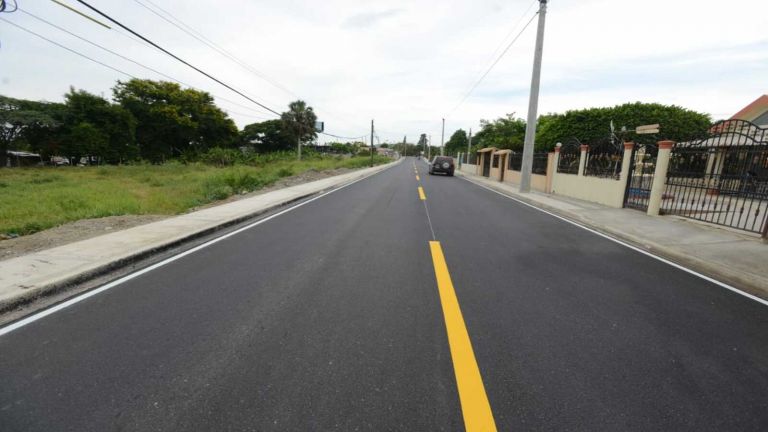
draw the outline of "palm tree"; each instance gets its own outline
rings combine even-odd
[[[281,114],[281,119],[286,125],[288,129],[294,132],[297,140],[297,151],[298,159],[301,159],[301,147],[303,142],[316,138],[315,126],[317,118],[312,107],[307,106],[306,102],[299,100],[289,103],[289,110]]]

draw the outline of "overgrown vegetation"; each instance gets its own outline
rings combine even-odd
[[[320,171],[341,168],[361,168],[369,165],[370,157],[348,157],[311,154],[301,161],[296,161],[294,153],[281,153],[244,155],[237,149],[215,149],[201,155],[201,159],[217,163],[209,164],[198,162],[189,163],[169,162],[161,165],[141,163],[131,165],[54,168],[50,167],[10,169],[0,170],[0,233],[29,234],[75,220],[118,215],[145,214],[179,214],[192,208],[239,194],[247,193],[270,185],[282,177],[300,174],[311,170]],[[373,160],[377,164],[388,162],[388,158],[377,156]]]

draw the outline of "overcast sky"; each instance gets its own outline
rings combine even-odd
[[[370,119],[375,118],[378,135],[382,141],[416,140],[420,133],[432,134],[432,144],[439,145],[441,117],[446,117],[446,140],[456,128],[479,128],[479,119],[492,119],[511,113],[526,117],[536,20],[463,104],[454,109],[497,54],[535,12],[539,2],[530,0],[413,1],[303,0],[193,2],[176,0],[151,0],[250,65],[265,80],[210,49],[139,5],[148,0],[89,0],[91,4],[178,55],[280,112],[299,95],[313,106],[329,132],[349,137],[369,133]],[[675,104],[711,114],[715,119],[727,118],[768,90],[768,1],[746,0],[734,3],[710,0],[550,0],[548,9],[539,113],[640,101]],[[59,102],[70,85],[109,97],[115,81],[126,76],[85,59],[0,21],[0,95]],[[105,29],[48,0],[18,0],[20,8],[175,78],[228,100],[216,100],[240,126],[269,117],[262,109],[182,65],[115,30]],[[165,79],[158,75],[87,44],[20,11],[0,16],[132,75],[143,78]],[[80,10],[88,11],[74,0],[60,0]]]

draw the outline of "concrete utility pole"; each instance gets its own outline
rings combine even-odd
[[[407,135],[404,135],[403,146],[403,155],[404,157],[407,156]]]
[[[526,132],[522,159],[521,172],[520,193],[526,193],[530,192],[533,156],[537,121],[537,115],[543,46],[547,0],[539,0],[540,4],[538,26],[532,77]]]
[[[300,162],[301,158],[301,127],[299,124],[298,130],[297,147],[297,151],[298,159]]]
[[[466,162],[468,165],[469,161],[469,155],[471,151],[472,135],[472,130],[470,127],[469,131],[468,144],[467,151]]]
[[[444,156],[444,132],[445,124],[445,120],[443,117],[442,122],[441,141],[441,150],[440,155],[443,156]]]
[[[427,155],[427,159],[428,161],[431,160],[431,135],[428,136],[427,145],[427,151],[428,149]]]
[[[373,163],[374,145],[374,121],[372,118],[371,125],[371,153],[370,158],[371,156],[370,162],[370,166],[373,167]]]

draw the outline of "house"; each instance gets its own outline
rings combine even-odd
[[[736,119],[746,120],[763,127],[768,127],[768,95],[762,95],[757,99],[731,117],[731,120]]]

